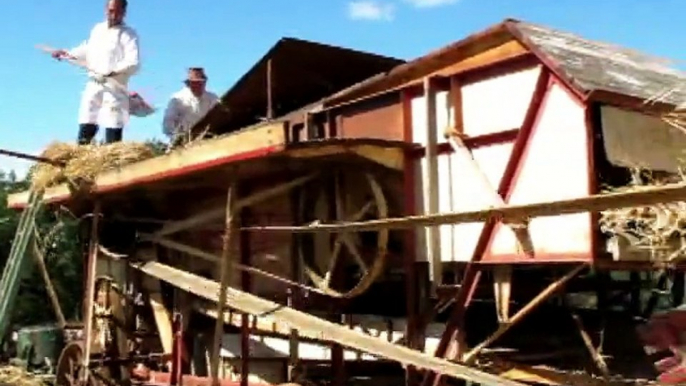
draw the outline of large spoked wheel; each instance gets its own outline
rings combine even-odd
[[[376,231],[329,233],[316,233],[300,242],[300,256],[305,275],[315,287],[330,296],[338,298],[352,298],[365,292],[383,272],[386,263],[389,234],[387,228]],[[306,187],[301,197],[300,204],[301,217],[306,223],[315,221],[328,222],[346,222],[363,221],[388,218],[388,205],[380,184],[372,173],[346,173],[342,171],[333,171],[329,176]],[[345,280],[335,280],[342,275]]]
[[[55,385],[58,386],[97,386],[98,384],[91,374],[88,378],[88,382],[84,384],[82,380],[83,374],[86,370],[83,366],[83,358],[84,352],[81,342],[71,342],[65,346],[60,355],[57,363]]]

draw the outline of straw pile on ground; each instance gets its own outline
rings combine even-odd
[[[28,373],[24,369],[13,366],[0,366],[0,386],[43,386],[46,384],[40,378]]]
[[[670,202],[650,206],[613,209],[601,212],[600,225],[602,232],[608,235],[623,238],[631,244],[634,248],[650,250],[656,259],[670,261],[684,257],[686,250],[686,202]],[[632,182],[626,186],[606,189],[606,192],[617,192],[638,191],[669,184],[686,182],[686,175],[673,175],[657,177],[647,171],[634,170]]]
[[[40,156],[65,164],[65,168],[44,163],[38,163],[30,170],[32,187],[37,189],[41,189],[67,182],[74,185],[79,186],[92,182],[97,175],[106,171],[116,169],[135,162],[154,157],[157,153],[153,145],[135,142],[120,142],[102,145],[98,144],[80,145],[56,142],[48,146]]]

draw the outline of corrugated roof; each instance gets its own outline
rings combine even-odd
[[[339,47],[292,38],[282,38],[229,90],[221,98],[222,104],[208,113],[196,126],[196,130],[204,130],[209,123],[213,133],[224,133],[257,123],[267,115],[267,63],[271,59],[273,117],[278,117],[316,101],[381,72],[385,72],[405,62],[403,60]]]
[[[585,39],[577,35],[524,21],[510,20],[512,27],[518,31],[527,43],[533,44],[543,54],[549,57],[575,86],[587,92],[598,90],[602,90],[643,99],[649,99],[681,85],[686,85],[686,73],[678,70],[670,65],[668,60],[612,44]],[[662,100],[667,103],[678,104],[686,102],[686,91],[677,89]]]

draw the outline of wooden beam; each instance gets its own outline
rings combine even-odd
[[[90,360],[93,325],[93,320],[95,293],[95,284],[97,272],[97,263],[99,240],[99,222],[101,214],[101,205],[100,201],[96,201],[94,205],[89,244],[86,283],[86,289],[83,301],[84,303],[84,351],[82,361],[83,368],[88,369]],[[81,374],[81,380],[83,384],[87,384],[89,375],[89,371],[83,371]]]
[[[46,289],[49,298],[60,328],[65,328],[66,324],[66,320],[62,311],[59,300],[45,263],[44,253],[38,245],[37,237],[33,237],[31,242],[32,246],[34,259],[37,265],[38,270],[43,279]]]
[[[221,137],[200,141],[189,147],[173,151],[168,154],[141,161],[102,173],[95,180],[92,188],[94,192],[103,193],[118,190],[135,184],[150,183],[157,181],[179,176],[245,159],[255,158],[283,150],[285,145],[284,122],[275,122],[268,124],[264,124]],[[46,189],[44,197],[45,202],[54,202],[66,200],[72,195],[67,184],[62,184],[57,186]],[[17,208],[25,206],[28,198],[28,192],[23,192],[8,196],[8,207]]]
[[[427,369],[459,379],[468,380],[485,385],[512,386],[525,386],[520,383],[504,379],[466,366],[441,359],[352,330],[345,326],[339,325],[288,307],[233,288],[228,288],[227,305],[243,312],[258,316],[268,315],[278,322],[285,323],[299,330],[300,335],[315,339],[333,342],[377,356],[405,364]],[[213,301],[218,301],[219,284],[199,276],[159,263],[150,262],[148,263],[132,263],[131,266],[147,274],[165,281],[174,286],[185,289],[197,296]]]
[[[213,254],[194,247],[177,242],[164,238],[160,238],[143,234],[140,235],[141,240],[154,242],[164,247],[206,260],[213,263],[219,263],[222,258]],[[305,285],[259,269],[239,263],[233,262],[233,269],[257,275],[269,279],[281,282],[287,285],[293,286],[309,292],[313,292],[328,296],[328,293],[317,288],[304,286]]]
[[[274,117],[273,102],[273,65],[271,57],[267,62],[266,76],[267,82],[266,89],[267,87],[267,107],[266,118],[271,121]]]
[[[159,237],[168,235],[198,226],[220,218],[225,214],[226,208],[223,204],[222,206],[214,208],[201,212],[186,219],[172,222],[162,227],[163,228],[154,234]],[[251,206],[284,193],[313,179],[318,173],[311,174],[297,178],[288,182],[254,193],[247,197],[238,200],[235,204],[235,211]]]
[[[481,351],[496,340],[521,320],[528,315],[539,305],[562,288],[570,280],[584,269],[589,266],[583,263],[559,279],[552,283],[521,309],[506,323],[501,324],[497,330],[485,340],[476,346],[462,358],[464,363],[471,363]]]
[[[249,386],[250,362],[250,338],[249,315],[244,313],[241,316],[241,369],[240,386]],[[242,265],[249,266],[251,262],[252,253],[251,248],[251,234],[248,232],[240,232],[239,239],[240,261]],[[252,289],[252,283],[250,275],[246,271],[242,271],[240,277],[241,290],[250,293]],[[241,224],[246,223],[250,217],[249,209],[245,206],[239,213]],[[222,318],[221,323],[224,324],[224,318]]]
[[[582,339],[584,343],[596,366],[601,373],[603,377],[608,378],[610,374],[607,364],[599,351],[594,346],[592,340],[590,336],[586,330],[580,317],[576,314],[572,314],[572,317],[576,325]]]
[[[454,156],[461,158],[471,164],[474,170],[481,180],[481,184],[488,189],[490,197],[490,206],[500,208],[507,206],[504,200],[500,194],[491,184],[488,178],[481,168],[481,167],[473,157],[472,153],[459,136],[457,131],[450,131],[446,136],[450,145],[454,152]],[[534,251],[533,242],[529,231],[528,224],[523,223],[517,224],[508,224],[513,232],[523,252],[529,257],[533,257]]]
[[[426,159],[428,166],[427,180],[428,190],[428,200],[426,212],[430,215],[435,215],[439,211],[438,202],[439,199],[438,194],[439,189],[438,182],[438,156],[437,149],[438,137],[436,95],[436,91],[433,86],[431,77],[426,77],[423,82],[426,114],[426,128],[427,132]],[[426,228],[426,241],[428,249],[428,259],[431,265],[430,275],[431,285],[431,293],[435,294],[437,286],[441,284],[442,280],[442,263],[440,249],[440,234],[438,226],[431,226]]]
[[[218,297],[218,317],[215,323],[211,361],[211,373],[212,381],[214,386],[219,386],[219,376],[220,354],[222,340],[224,333],[224,321],[226,306],[226,299],[228,290],[228,286],[232,283],[232,272],[233,272],[230,252],[231,240],[234,226],[233,221],[233,217],[235,212],[234,207],[235,184],[232,182],[227,191],[227,198],[225,212],[225,233],[223,238],[222,255],[220,266],[220,283]]]
[[[162,347],[165,354],[172,355],[173,342],[172,314],[164,304],[160,282],[157,278],[147,276],[142,278],[142,286],[148,295],[148,299]],[[136,257],[142,261],[158,261],[157,248],[138,248]]]
[[[526,218],[554,216],[595,211],[601,211],[621,208],[646,206],[669,202],[686,201],[686,183],[678,183],[648,188],[638,191],[601,194],[584,197],[522,205],[512,205],[499,208],[491,208],[473,211],[411,216],[337,224],[317,224],[302,226],[256,226],[242,228],[245,230],[267,232],[296,232],[300,233],[323,232],[357,232],[384,229],[406,229],[414,227],[433,226],[446,224],[475,223],[486,221],[492,219],[516,222]]]

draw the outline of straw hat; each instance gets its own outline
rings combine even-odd
[[[204,68],[200,67],[192,67],[194,68],[189,68],[187,78],[188,79],[184,80],[185,83],[194,82],[206,82],[208,78],[207,77],[205,73]]]

